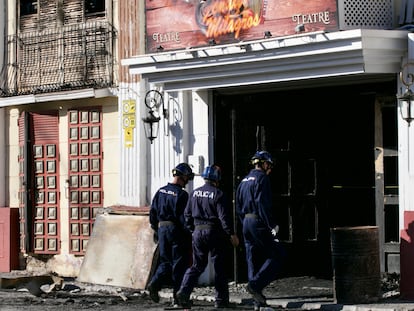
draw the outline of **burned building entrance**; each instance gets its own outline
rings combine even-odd
[[[387,94],[393,97],[394,82],[347,86],[322,87],[284,91],[241,92],[223,91],[217,92],[214,100],[215,118],[215,159],[223,166],[226,173],[223,182],[224,190],[233,195],[238,183],[251,168],[249,160],[257,149],[265,149],[273,155],[275,166],[270,176],[273,190],[274,215],[280,224],[279,238],[285,244],[289,254],[288,265],[284,271],[289,275],[301,275],[308,274],[331,277],[330,227],[380,225],[384,242],[398,241],[398,205],[389,207],[378,207],[379,197],[388,195],[378,185],[395,189],[397,184],[397,157],[386,160],[386,178],[384,184],[378,184],[376,178],[385,178],[378,175],[375,158],[379,143],[389,150],[397,148],[396,119],[396,105],[378,104],[378,97]],[[378,210],[385,210],[388,215],[378,214]]]

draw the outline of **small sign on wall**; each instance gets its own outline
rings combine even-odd
[[[124,131],[124,141],[125,147],[132,147],[133,145],[133,135],[134,129],[136,125],[136,114],[135,116],[136,108],[135,110],[136,105],[136,101],[132,99],[128,99],[130,100],[123,100],[122,105],[122,112],[123,110],[122,119],[122,124]]]
[[[124,129],[124,141],[125,147],[130,148],[128,147],[133,147],[133,128],[129,127]]]

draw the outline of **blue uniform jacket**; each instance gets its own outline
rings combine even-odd
[[[151,226],[154,231],[158,231],[158,223],[161,221],[171,221],[175,223],[179,227],[183,229],[185,224],[183,213],[188,199],[188,193],[178,184],[169,183],[158,190],[154,196],[151,206],[149,218]]]
[[[268,176],[264,171],[257,169],[252,169],[241,182],[238,187],[236,193],[236,207],[241,223],[243,223],[244,215],[247,214],[254,214],[258,216],[264,224],[266,226],[270,229],[274,228],[276,225],[272,215],[272,204],[270,180]]]
[[[222,190],[214,186],[207,182],[202,186],[196,189],[194,189],[190,195],[187,205],[184,212],[187,227],[190,231],[194,231],[194,225],[211,224],[217,225],[219,229],[221,227],[227,235],[233,235],[234,231],[231,219],[231,213],[227,205],[227,201],[225,195]]]

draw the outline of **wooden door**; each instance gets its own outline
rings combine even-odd
[[[56,254],[60,252],[60,206],[59,179],[59,146],[58,111],[37,112],[23,113],[19,119],[19,144],[20,150],[19,154],[20,202],[20,217],[21,249],[39,254]]]
[[[376,224],[379,228],[380,260],[381,272],[400,273],[399,263],[400,261],[399,228],[398,161],[398,153],[397,116],[397,106],[395,96],[377,97],[375,105],[375,149],[374,153],[375,161],[375,177],[376,219]]]
[[[69,122],[68,126],[69,144],[69,177],[68,181],[69,191],[69,227],[70,253],[77,254],[84,254],[98,210],[102,208],[103,195],[102,184],[102,142],[101,135],[102,131],[101,124],[102,115],[100,108],[69,110]]]

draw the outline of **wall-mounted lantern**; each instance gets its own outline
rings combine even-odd
[[[162,119],[159,115],[159,109],[162,104],[162,113],[164,118],[168,118],[168,112],[166,108],[165,110],[164,103],[162,93],[156,90],[151,90],[146,93],[145,100],[145,106],[149,109],[148,116],[142,119],[144,127],[145,134],[147,139],[149,139],[152,145],[154,139],[157,138],[159,130],[159,121]]]
[[[144,123],[144,129],[146,137],[146,138],[150,140],[150,141],[152,145],[153,140],[158,136],[159,126],[159,122],[161,118],[155,116],[153,111],[150,110],[148,116],[142,119]]]
[[[400,73],[400,78],[401,82],[405,85],[406,89],[403,95],[398,95],[397,93],[397,98],[399,102],[401,116],[408,123],[408,127],[414,119],[414,110],[412,106],[414,105],[414,94],[409,87],[414,83],[414,77],[413,73],[407,71],[405,79],[404,76],[404,69],[410,65],[414,65],[414,64],[410,63],[406,63],[403,67]]]

